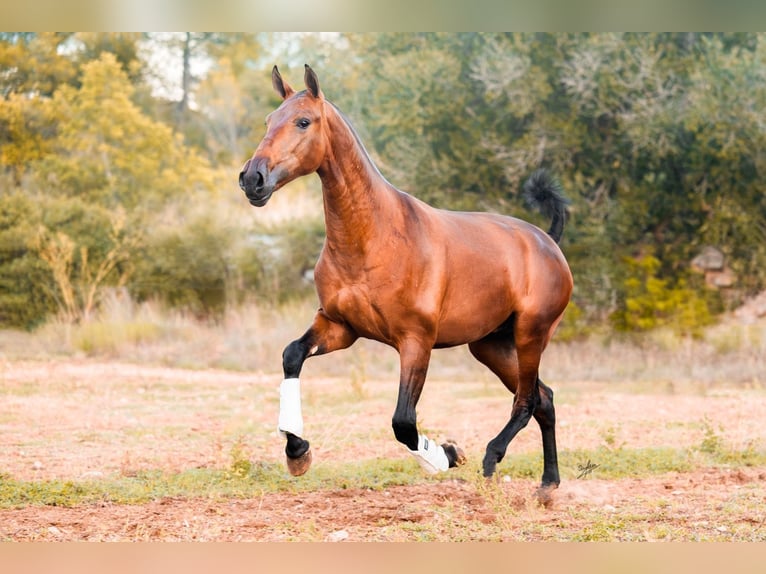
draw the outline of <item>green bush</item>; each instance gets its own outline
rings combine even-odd
[[[283,302],[292,298],[300,298],[311,294],[314,288],[312,280],[307,278],[313,270],[324,243],[325,234],[324,221],[320,219],[303,222],[299,225],[291,224],[288,228],[279,230],[279,235],[274,237],[275,245],[264,265],[264,275],[258,286],[258,293],[262,296],[268,295],[270,299],[276,302]]]
[[[222,221],[216,220],[213,216],[201,215],[187,220],[178,225],[163,228],[145,239],[140,255],[134,261],[135,269],[128,287],[134,297],[138,300],[158,299],[172,307],[187,309],[200,316],[216,316],[224,310],[227,302],[227,284],[234,271],[231,259],[233,237]]]
[[[553,339],[559,342],[568,342],[585,338],[592,332],[592,328],[589,328],[584,310],[572,299],[567,307],[562,320],[558,326]]]
[[[52,292],[44,287],[52,282],[50,270],[31,247],[40,221],[39,207],[30,197],[20,192],[0,195],[0,327],[13,327],[30,328],[44,321],[47,316],[56,310],[56,304]]]
[[[659,277],[660,261],[654,256],[649,255],[639,258],[627,258],[625,262],[629,272],[628,276],[623,282],[622,303],[612,315],[613,324],[617,329],[625,331],[646,331],[665,326],[670,327],[679,334],[699,336],[703,327],[712,323],[713,319],[709,303],[699,290],[692,289],[684,278],[680,278],[673,284]]]

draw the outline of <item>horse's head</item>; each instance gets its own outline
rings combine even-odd
[[[252,205],[259,207],[264,206],[275,191],[296,178],[317,171],[325,155],[324,119],[324,99],[316,74],[307,64],[304,79],[307,89],[296,93],[282,78],[276,66],[272,70],[273,87],[283,100],[282,104],[266,118],[267,132],[251,158],[244,165],[239,175],[239,184]]]

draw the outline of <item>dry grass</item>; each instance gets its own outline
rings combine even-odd
[[[54,321],[31,333],[0,331],[0,360],[84,357],[124,361],[133,363],[197,369],[213,368],[258,373],[281,373],[281,352],[288,343],[302,334],[310,323],[317,305],[313,300],[296,301],[277,308],[250,303],[228,311],[220,321],[201,321],[194,316],[177,311],[168,311],[155,303],[136,304],[125,297],[113,297],[107,299],[99,315],[92,321],[78,325]],[[749,325],[728,320],[708,330],[700,339],[682,338],[668,331],[657,331],[641,337],[615,337],[597,334],[585,340],[563,343],[553,342],[545,352],[541,366],[541,378],[557,387],[566,382],[608,382],[646,390],[653,389],[665,392],[708,392],[717,387],[763,388],[766,383],[766,319]],[[398,377],[398,357],[395,351],[377,342],[360,340],[352,348],[329,355],[310,359],[305,369],[315,376],[342,376],[352,380],[356,392],[363,395],[366,378],[388,378],[394,380]],[[494,387],[495,377],[472,358],[466,348],[434,351],[429,372],[430,378],[475,381]]]

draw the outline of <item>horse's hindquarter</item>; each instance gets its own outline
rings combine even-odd
[[[477,340],[496,330],[514,313],[539,313],[541,322],[553,322],[563,311],[568,301],[571,288],[571,273],[559,248],[542,230],[524,221],[515,218],[493,214],[440,212],[445,222],[443,240],[446,246],[445,290],[438,333],[437,344],[445,346],[460,344]]]

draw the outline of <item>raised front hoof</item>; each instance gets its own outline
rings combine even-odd
[[[546,484],[542,484],[535,492],[535,497],[540,505],[541,505],[545,508],[550,508],[552,505],[554,500],[553,493],[558,487],[558,483],[548,483]]]
[[[452,468],[466,464],[467,458],[463,450],[452,440],[448,439],[442,446],[448,459],[450,468]]]
[[[299,457],[295,458],[286,457],[286,462],[288,470],[292,476],[300,476],[306,473],[310,468],[312,461],[312,451],[309,449]]]

